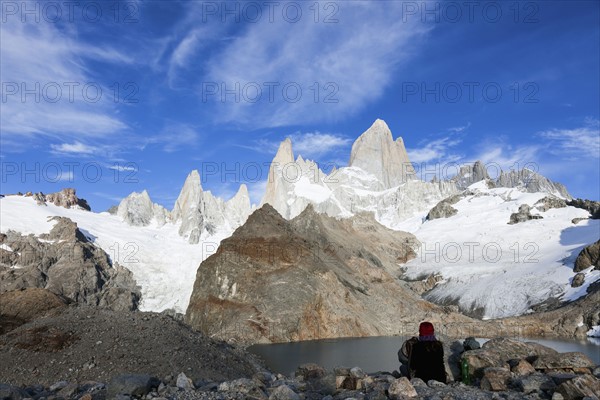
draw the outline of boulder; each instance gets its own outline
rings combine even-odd
[[[515,385],[518,390],[526,394],[533,393],[540,393],[544,391],[551,391],[555,389],[556,385],[554,381],[551,377],[547,375],[542,373],[537,372],[524,377],[520,377],[515,380]]]
[[[265,400],[267,397],[262,389],[262,385],[251,379],[245,378],[240,378],[235,380],[221,383],[218,387],[218,391],[223,392],[230,392],[242,394],[246,395],[247,397],[251,397],[260,399],[264,398]]]
[[[583,375],[579,375],[572,379],[561,384],[556,391],[562,395],[565,400],[578,400],[585,397],[598,398],[600,397],[600,380],[589,374],[585,374]]]
[[[284,384],[279,386],[274,389],[269,397],[269,400],[300,400],[300,396],[296,393],[287,385]]]
[[[596,364],[584,354],[580,352],[567,352],[569,353],[550,354],[542,355],[537,359],[532,364],[535,369],[548,371],[555,370],[573,370],[588,369],[589,374]]]
[[[462,359],[466,360],[471,378],[479,378],[483,377],[483,372],[486,367],[500,367],[509,369],[508,361],[515,359],[524,359],[530,362],[534,361],[541,355],[558,354],[555,350],[535,343],[527,343],[513,339],[503,338],[496,338],[490,340],[483,345],[481,349],[467,351],[462,355]]]
[[[426,218],[428,220],[432,220],[442,218],[447,218],[454,215],[458,212],[454,207],[445,200],[442,200],[435,206],[430,210]]]
[[[512,376],[510,370],[506,368],[496,367],[489,367],[484,369],[483,374],[480,385],[482,389],[490,391],[506,391],[508,387],[508,383]]]
[[[0,400],[19,400],[30,397],[29,394],[19,387],[0,383]]]
[[[302,377],[306,381],[313,379],[318,379],[324,377],[326,374],[326,370],[317,364],[311,363],[306,363],[308,364],[303,364],[298,367],[296,373],[296,377]]]
[[[114,378],[109,382],[107,389],[107,398],[111,399],[119,395],[128,395],[133,397],[136,396],[140,397],[149,393],[153,388],[157,388],[161,382],[158,379],[146,374],[130,374],[126,375],[121,375]]]
[[[194,385],[191,379],[186,376],[182,371],[177,377],[176,382],[176,386],[181,389],[186,390],[191,390],[195,389]]]
[[[536,202],[534,206],[541,212],[545,212],[553,208],[564,208],[567,206],[566,201],[558,197],[554,196],[546,196]]]
[[[600,270],[600,239],[594,243],[587,246],[580,252],[575,261],[574,270],[576,272],[580,272],[590,267],[594,266],[594,270]]]
[[[400,400],[406,397],[417,397],[417,393],[415,389],[409,380],[405,377],[403,377],[394,380],[391,384],[388,390],[389,398],[393,400]]]
[[[534,219],[541,219],[544,217],[537,215],[532,215],[530,211],[531,209],[529,205],[525,204],[521,204],[517,213],[511,214],[508,224],[515,224],[523,222]]]
[[[525,360],[519,360],[512,366],[511,367],[511,372],[518,376],[525,376],[533,373],[536,372],[535,368],[528,362]]]
[[[570,286],[574,288],[582,286],[585,280],[585,274],[581,272],[578,272],[574,277]]]

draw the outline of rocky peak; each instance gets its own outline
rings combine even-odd
[[[486,179],[490,179],[485,166],[482,162],[478,160],[473,165],[469,164],[461,166],[459,171],[457,175],[450,180],[455,182],[459,190],[463,190],[472,184],[480,181]]]
[[[512,188],[518,188],[531,193],[540,192],[552,194],[566,199],[571,200],[572,198],[565,186],[557,182],[552,181],[538,173],[526,168],[519,170],[512,170],[509,172],[502,171],[496,182],[496,186]]]
[[[409,180],[415,179],[415,171],[410,163],[402,138],[394,141],[390,129],[383,120],[377,119],[368,130],[363,133],[353,144],[349,164],[350,167],[358,167],[374,175],[382,184],[384,189],[395,187]]]
[[[134,192],[121,201],[117,209],[116,214],[129,224],[135,226],[147,226],[155,219],[160,225],[164,224],[169,217],[168,211],[158,204],[154,204],[146,190],[145,190],[140,193]]]
[[[58,206],[63,207],[68,209],[73,207],[91,211],[91,208],[85,199],[81,199],[76,196],[76,190],[73,188],[65,188],[58,192],[47,194],[46,195],[41,192],[33,194],[27,192],[26,196],[32,196],[39,205],[46,205],[46,201]]]
[[[294,162],[294,156],[292,148],[292,143],[290,138],[286,138],[280,145],[278,150],[270,165],[266,189],[265,194],[261,203],[262,205],[267,203],[279,210],[285,209],[285,203],[287,200],[287,182],[282,172],[286,165]]]

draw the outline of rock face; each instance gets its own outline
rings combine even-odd
[[[120,202],[116,214],[122,218],[126,222],[131,225],[138,226],[145,226],[149,225],[154,221],[160,226],[164,225],[170,218],[168,211],[163,207],[152,202],[146,190],[141,193],[134,192]]]
[[[48,202],[64,208],[70,208],[74,207],[79,208],[90,211],[91,209],[86,200],[77,197],[75,189],[71,188],[65,188],[59,192],[47,194],[43,194],[42,192],[31,194],[29,191],[27,194],[33,197],[39,205],[44,205]]]
[[[600,219],[600,202],[596,201],[581,199],[577,198],[567,202],[567,205],[587,210],[590,213],[591,219]]]
[[[497,179],[495,183],[497,187],[518,188],[524,189],[526,191],[532,193],[538,192],[547,193],[564,198],[568,200],[572,199],[565,186],[557,182],[554,182],[535,172],[525,168],[518,171],[512,170],[508,172],[503,171]]]
[[[140,295],[130,271],[116,264],[111,265],[108,255],[90,242],[70,219],[63,217],[53,217],[56,223],[49,233],[40,235],[40,240],[32,235],[25,236],[9,231],[3,238],[3,244],[12,250],[1,249],[0,280],[0,293],[27,288],[43,288],[70,301],[87,304],[104,306],[115,309],[124,310],[136,309]]]
[[[567,202],[564,200],[555,196],[547,196],[535,202],[535,208],[542,212],[545,212],[551,209],[556,208],[564,208],[567,206]]]
[[[457,187],[462,190],[473,184],[482,180],[489,180],[490,176],[488,175],[487,170],[484,164],[480,161],[476,161],[473,165],[465,165],[461,166],[459,171],[457,175],[453,178],[451,180],[456,183]]]
[[[519,212],[511,214],[509,224],[515,224],[528,221],[534,219],[542,219],[543,217],[536,215],[532,215],[530,211],[531,210],[530,206],[526,204],[521,204],[518,211]]]
[[[584,270],[590,267],[594,266],[594,270],[600,270],[600,239],[598,241],[585,247],[579,254],[575,261],[574,268],[574,272],[579,272]]]
[[[261,205],[270,203],[285,219],[291,219],[297,216],[310,204],[319,212],[332,216],[346,218],[364,211],[375,212],[375,218],[384,225],[392,228],[416,212],[428,210],[445,197],[457,192],[456,184],[448,181],[424,182],[417,179],[401,139],[394,141],[386,123],[379,120],[354,142],[349,166],[339,169],[335,168],[326,175],[315,162],[298,157],[295,161],[291,141],[287,139],[283,141],[270,167],[266,190]]]
[[[426,317],[464,323],[471,320],[459,314],[447,311],[423,300],[395,277],[397,263],[414,257],[415,238],[410,234],[390,230],[377,223],[368,214],[341,220],[317,213],[309,206],[301,215],[289,221],[285,219],[270,206],[266,205],[251,215],[243,226],[236,230],[232,237],[224,240],[215,254],[204,261],[199,267],[185,320],[193,327],[211,336],[237,340],[244,343],[277,342],[339,337],[388,335],[396,332],[405,320]]]
[[[448,197],[439,202],[435,207],[431,209],[426,218],[427,220],[431,220],[441,218],[447,218],[455,215],[458,211],[452,206],[462,199],[470,195],[473,195],[473,192],[466,190],[462,192]]]
[[[353,144],[349,162],[349,167],[357,167],[376,177],[383,185],[382,189],[387,189],[398,186],[410,180],[416,179],[415,172],[412,165],[409,160],[402,138],[399,138],[394,142],[390,129],[383,120],[377,119],[370,128],[361,135]]]
[[[171,218],[174,223],[180,223],[179,234],[188,239],[189,243],[194,244],[199,243],[200,239],[203,234],[211,235],[216,233],[218,229],[232,230],[244,222],[251,211],[250,199],[245,185],[241,185],[237,194],[230,200],[226,202],[212,195],[211,191],[203,191],[198,171],[194,170],[187,177],[179,196],[171,213]]]

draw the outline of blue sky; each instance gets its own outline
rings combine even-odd
[[[189,171],[200,169],[204,188],[228,199],[243,181],[248,183],[253,202],[260,202],[270,163],[280,141],[290,135],[296,153],[319,162],[325,168],[347,165],[352,143],[377,117],[386,120],[395,137],[403,136],[412,161],[432,171],[453,171],[444,164],[481,161],[507,169],[526,166],[565,184],[574,196],[600,200],[600,3],[596,1],[466,2],[339,1],[307,2],[176,2],[139,0],[67,3],[1,1],[0,45],[2,194],[27,190],[49,192],[72,186],[100,212],[131,192],[147,189],[154,201],[171,208]]]

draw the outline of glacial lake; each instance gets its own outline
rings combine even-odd
[[[329,339],[289,343],[267,344],[260,344],[249,347],[249,351],[261,357],[273,372],[289,375],[293,373],[299,365],[306,363],[316,363],[330,370],[338,366],[344,366],[348,367],[359,366],[366,372],[391,371],[398,369],[399,365],[397,357],[397,352],[401,345],[408,337],[396,336],[392,337],[380,337]],[[538,343],[552,348],[560,352],[582,352],[592,359],[596,364],[600,364],[600,338],[591,338],[580,340],[560,340],[519,338],[519,340]],[[478,339],[482,345],[488,339]]]

